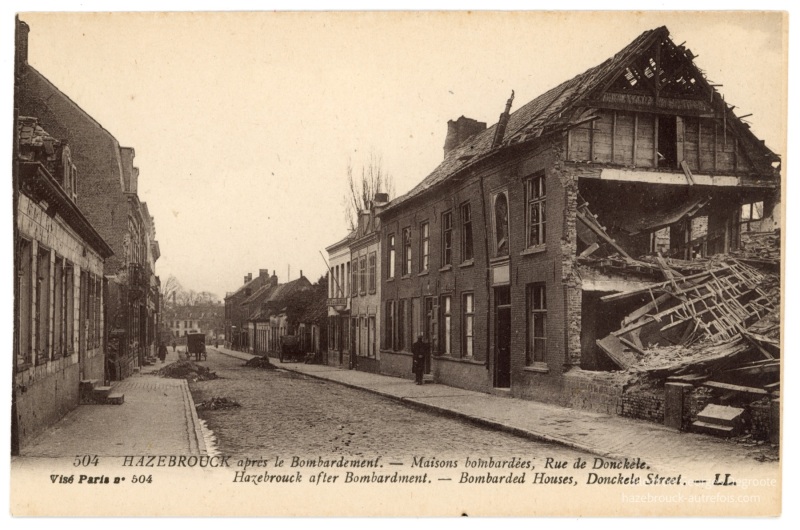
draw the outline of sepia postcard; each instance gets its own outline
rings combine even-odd
[[[5,274],[14,312],[4,319],[12,342],[10,420],[10,511],[13,516],[774,516],[782,514],[783,309],[788,95],[788,13],[776,11],[313,12],[19,12],[14,21],[12,184],[13,264]]]

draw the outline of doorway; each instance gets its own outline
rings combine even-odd
[[[511,317],[510,286],[495,287],[495,342],[494,377],[494,387],[499,388],[510,388],[511,384],[510,350],[511,334]]]

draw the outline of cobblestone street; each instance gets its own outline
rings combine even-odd
[[[380,455],[399,458],[422,456],[439,458],[472,456],[479,457],[500,456],[573,458],[584,454],[568,448],[528,440],[415,409],[373,394],[318,380],[290,372],[245,367],[243,361],[209,350],[208,361],[202,363],[218,373],[219,379],[189,384],[196,404],[215,397],[225,397],[238,401],[242,407],[218,410],[198,410],[199,415],[218,438],[218,451],[224,454],[238,456],[283,455],[322,455],[369,456]]]

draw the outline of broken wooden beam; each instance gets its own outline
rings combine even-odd
[[[702,384],[705,387],[723,391],[739,393],[762,397],[766,396],[770,393],[761,388],[750,387],[712,381],[708,381]]]

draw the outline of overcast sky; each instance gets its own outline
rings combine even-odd
[[[139,195],[153,215],[162,255],[156,266],[163,283],[173,273],[186,288],[211,291],[221,297],[240,286],[244,274],[263,268],[275,269],[281,281],[298,277],[300,269],[313,282],[326,270],[319,251],[347,234],[343,208],[348,158],[358,165],[373,151],[382,157],[384,169],[395,177],[397,195],[409,190],[441,161],[447,121],[463,115],[494,124],[513,88],[516,92],[514,110],[553,86],[607,59],[644,31],[666,24],[676,44],[684,42],[698,56],[696,62],[742,116],[747,113],[754,133],[785,157],[785,83],[782,17],[778,14],[566,13],[453,13],[287,14],[21,14],[31,28],[29,62],[110,131],[122,146],[134,147],[140,172]]]

